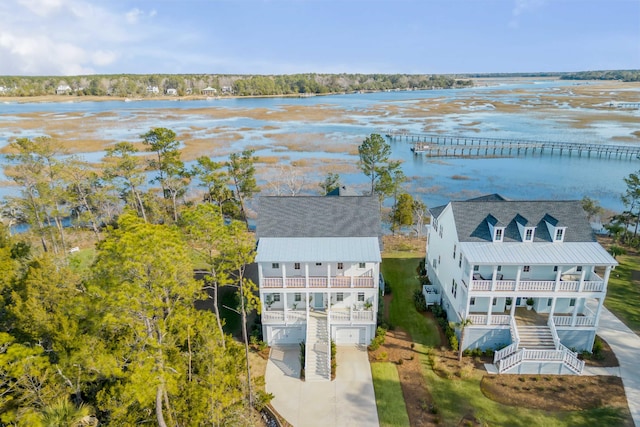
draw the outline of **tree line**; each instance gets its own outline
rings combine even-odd
[[[451,76],[443,75],[375,74],[324,74],[308,73],[287,75],[223,75],[195,74],[173,75],[158,74],[140,75],[98,75],[57,77],[45,76],[0,76],[0,96],[32,96],[53,95],[61,84],[70,86],[67,96],[101,96],[110,95],[123,97],[140,96],[155,96],[166,93],[167,89],[175,89],[178,96],[191,95],[201,95],[202,90],[210,87],[217,90],[217,94],[232,94],[242,96],[306,94],[324,94],[357,91],[373,91],[403,89],[421,89],[467,87],[474,85],[471,80],[457,79]],[[148,90],[157,86],[158,92]]]

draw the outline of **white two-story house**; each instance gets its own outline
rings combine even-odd
[[[471,322],[464,329],[463,349],[483,348],[498,348],[494,360],[499,372],[566,372],[581,373],[583,365],[574,351],[592,350],[599,318],[604,303],[610,271],[617,263],[595,239],[592,229],[579,201],[512,201],[495,194],[465,201],[451,201],[446,205],[432,208],[428,237],[426,265],[432,288],[425,287],[425,296],[437,295],[451,322],[462,323],[465,318]]]
[[[325,366],[328,362],[328,347],[331,339],[338,345],[369,344],[375,333],[379,295],[380,247],[379,240],[381,233],[379,206],[376,198],[365,196],[326,196],[322,197],[264,197],[259,200],[256,230],[258,241],[256,261],[258,265],[260,299],[262,306],[262,326],[264,340],[270,345],[307,343],[307,379],[312,378],[315,371],[321,378],[326,378]]]

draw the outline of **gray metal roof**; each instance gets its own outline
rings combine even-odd
[[[589,265],[614,266],[618,264],[612,256],[597,242],[563,242],[554,243],[550,242],[528,243],[504,242],[500,243],[486,242],[464,242],[460,244],[460,249],[470,264],[475,265],[485,264],[492,265],[534,265],[538,264],[555,265]]]
[[[292,238],[275,238],[263,237],[259,239],[256,262],[381,262],[380,249],[377,237],[342,237]]]
[[[522,238],[519,231],[516,219],[522,216],[528,220],[527,226],[535,227],[534,242],[553,242],[545,222],[550,216],[565,228],[564,242],[595,242],[595,236],[580,201],[509,201],[505,200],[487,201],[458,201],[450,202],[455,221],[459,242],[490,242],[492,238],[487,221],[488,216],[494,217],[505,228],[503,242],[521,242]]]
[[[380,209],[377,198],[368,196],[342,196],[338,197],[298,196],[294,197],[261,197],[258,201],[256,232],[258,239],[266,237],[377,237],[381,236]]]

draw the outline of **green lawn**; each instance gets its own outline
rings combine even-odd
[[[377,410],[380,424],[381,427],[397,427],[410,425],[403,396],[397,369],[395,363],[383,362],[371,363],[371,368],[376,399]]]
[[[503,405],[493,401],[484,396],[480,388],[481,373],[477,373],[465,379],[444,379],[435,374],[428,361],[428,353],[433,345],[439,345],[436,325],[432,322],[427,322],[425,318],[415,310],[413,302],[413,291],[419,287],[415,275],[420,258],[406,259],[384,258],[382,266],[383,274],[391,286],[394,297],[390,309],[390,317],[391,323],[408,331],[417,344],[426,381],[442,420],[442,425],[457,425],[466,416],[471,414],[485,425],[496,426],[569,426],[624,425],[625,419],[618,411],[606,409],[569,412],[547,412]]]
[[[406,259],[394,258],[384,258],[382,265],[382,272],[386,281],[392,286],[393,298],[390,309],[390,323],[401,327],[411,334],[413,340],[418,343],[430,346],[440,346],[439,337],[435,323],[425,319],[423,315],[415,310],[413,300],[414,291],[420,289],[420,285],[416,277],[417,275],[416,269],[420,261],[420,258],[410,258]]]
[[[637,304],[640,299],[640,280],[632,281],[632,274],[634,270],[640,272],[640,257],[629,255],[617,256],[617,261],[621,264],[612,271],[608,285],[607,296],[605,302],[605,306],[609,309],[627,325],[638,334],[640,334],[640,305]]]

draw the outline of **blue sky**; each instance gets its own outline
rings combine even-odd
[[[45,75],[143,73],[208,73],[287,74],[303,72],[336,73],[437,73],[572,71],[602,69],[640,69],[640,0],[144,0],[0,0],[0,75]]]

